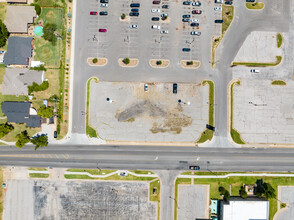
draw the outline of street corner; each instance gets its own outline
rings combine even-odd
[[[89,115],[89,122],[103,140],[114,141],[162,142],[194,142],[200,136],[208,121],[209,97],[208,99],[209,88],[200,84],[193,84],[183,83],[179,84],[165,83],[119,83],[101,82],[91,84],[91,89]]]

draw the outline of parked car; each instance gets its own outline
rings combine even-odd
[[[131,9],[132,7],[136,7],[139,8],[140,7],[140,3],[131,3],[130,5]]]
[[[160,4],[160,1],[153,1],[153,4]]]
[[[181,17],[186,18],[190,18],[192,16],[188,14],[186,14]]]
[[[199,23],[199,19],[191,19],[191,22],[195,22]]]
[[[131,12],[130,11],[129,16],[139,16],[139,13],[137,12]]]
[[[183,18],[182,21],[185,22],[190,22],[190,19],[188,18]]]
[[[200,36],[201,34],[201,32],[197,31],[191,31],[190,34],[193,35]]]
[[[193,9],[192,14],[201,14],[203,12],[200,10],[194,10]]]
[[[147,92],[148,90],[148,84],[146,84],[148,83],[144,84],[144,91]]]
[[[192,6],[196,6],[200,7],[201,6],[201,2],[199,1],[195,2],[192,2]]]
[[[182,48],[182,51],[185,52],[190,52],[192,50],[189,48]]]
[[[255,2],[255,0],[246,0],[246,2]]]
[[[165,9],[169,9],[169,5],[162,5],[162,8]]]
[[[185,1],[184,0],[183,5],[190,5],[192,3],[189,1]]]
[[[158,25],[152,25],[152,27],[150,28],[155,29],[160,29],[160,26]]]
[[[159,14],[160,10],[161,9],[151,9],[152,14],[153,13],[157,13],[158,12]]]
[[[108,12],[106,11],[102,11],[98,13],[100,14],[98,15],[104,16],[108,15]]]
[[[164,17],[168,17],[168,14],[166,13],[162,13],[164,14],[161,14],[162,19]]]
[[[200,170],[200,166],[189,166],[189,169],[192,170]]]
[[[101,3],[100,6],[103,7],[108,7],[108,4],[104,3]]]
[[[134,29],[138,28],[138,25],[133,24],[133,25],[128,26],[132,29]]]
[[[174,83],[173,86],[173,94],[177,94],[177,83]]]
[[[132,7],[131,12],[139,12],[139,9],[137,8],[133,8]]]
[[[155,21],[159,21],[161,19],[158,17],[152,17],[152,19],[150,20]]]
[[[228,5],[232,5],[233,3],[233,1],[225,1],[225,4]]]
[[[256,69],[251,69],[250,72],[255,73],[259,73],[261,71]]]
[[[194,27],[198,27],[199,25],[199,23],[190,23],[190,26]]]
[[[54,131],[54,138],[57,138],[57,131]]]
[[[97,12],[93,11],[92,12],[91,10],[90,15],[97,15]]]
[[[215,20],[215,23],[223,23],[223,20]]]
[[[222,7],[215,7],[214,10],[217,11],[222,11]]]
[[[100,3],[108,3],[108,0],[100,0]]]
[[[99,29],[99,32],[107,32],[107,29]]]
[[[161,30],[160,33],[163,34],[168,34],[168,30]]]

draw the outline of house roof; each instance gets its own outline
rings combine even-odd
[[[28,95],[28,90],[27,86],[32,84],[34,82],[38,83],[36,84],[40,84],[43,82],[44,78],[44,71],[39,71],[31,70],[23,68],[6,68],[6,74],[4,75],[4,79],[2,85],[2,94],[7,95]]]
[[[40,117],[37,115],[29,115],[29,112],[31,104],[30,102],[3,102],[1,106],[2,112],[7,116],[7,120],[8,122],[21,123],[26,123],[28,127],[39,127],[41,126]]]
[[[28,65],[30,60],[28,59],[32,57],[32,39],[34,38],[24,37],[9,37],[8,42],[7,51],[4,56],[4,62],[5,66],[12,65]]]
[[[6,19],[4,22],[7,28],[10,33],[28,33],[28,24],[32,24],[34,19],[35,16],[36,18],[36,12],[34,8],[34,6],[20,6],[8,5],[7,8],[6,15]]]

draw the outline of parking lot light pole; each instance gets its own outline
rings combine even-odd
[[[174,200],[176,204],[176,208],[179,209],[180,209],[178,206],[177,199],[176,199],[173,197],[169,196],[170,199]]]

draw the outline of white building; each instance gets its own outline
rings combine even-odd
[[[263,220],[268,220],[269,218],[269,201],[255,200],[242,200],[236,201],[232,200],[234,201],[229,201],[228,205],[224,203],[222,205],[222,220],[250,220],[254,219]]]

